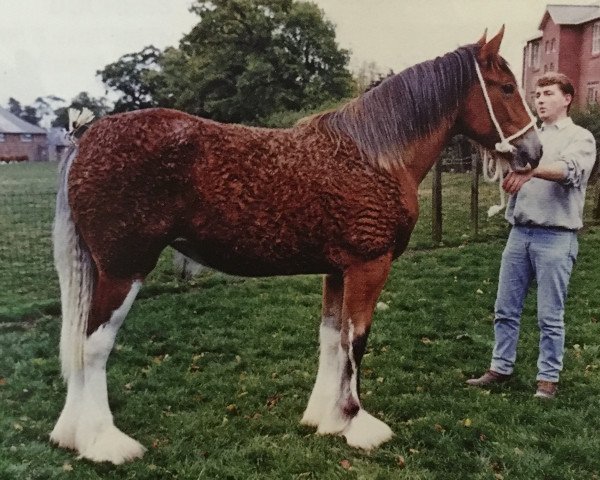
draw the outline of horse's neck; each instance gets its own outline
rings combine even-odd
[[[407,171],[412,178],[415,185],[419,185],[433,166],[439,157],[443,149],[450,139],[452,135],[452,127],[455,121],[451,118],[441,123],[437,130],[426,136],[413,142],[404,149],[403,156],[403,163]]]

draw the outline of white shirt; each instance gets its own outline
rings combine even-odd
[[[525,225],[555,227],[577,230],[583,226],[583,209],[587,184],[596,159],[596,148],[594,136],[587,130],[573,123],[569,116],[551,125],[542,124],[539,134],[543,149],[543,154],[539,165],[549,164],[559,161],[565,162],[565,180],[558,182],[534,178],[525,183],[517,193],[509,197],[505,217],[512,225]]]

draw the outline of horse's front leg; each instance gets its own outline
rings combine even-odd
[[[320,345],[319,367],[314,387],[302,419],[301,424],[319,427],[322,417],[334,408],[338,398],[338,380],[341,372],[342,364],[339,353],[340,347],[344,282],[342,274],[325,275],[323,281],[323,293],[322,316],[319,335]]]
[[[338,361],[337,379],[335,383],[337,391],[335,402],[319,423],[318,432],[322,434],[335,433],[344,435],[350,446],[369,450],[392,438],[392,431],[386,424],[372,416],[363,409],[360,400],[359,369],[366,347],[368,334],[371,326],[373,312],[378,298],[388,276],[392,259],[392,253],[373,260],[352,266],[344,274],[344,285],[341,332],[337,355]]]

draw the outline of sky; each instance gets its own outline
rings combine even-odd
[[[162,49],[168,46],[177,46],[180,38],[198,22],[199,17],[189,12],[190,0],[3,0],[0,13],[0,106],[6,106],[9,97],[14,97],[23,104],[31,104],[39,96],[55,95],[69,101],[83,90],[96,97],[105,95],[104,87],[95,72],[127,53],[136,52],[151,44]],[[392,68],[396,73],[414,64],[448,52],[461,45],[477,41],[487,27],[489,39],[505,24],[506,30],[501,52],[511,65],[516,76],[520,79],[523,44],[535,35],[547,3],[590,4],[587,0],[430,0],[315,0],[328,19],[335,24],[339,46],[351,50],[351,69],[356,70],[365,62],[374,62],[383,73]]]

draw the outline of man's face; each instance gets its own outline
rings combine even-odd
[[[535,98],[535,105],[537,113],[542,120],[547,123],[553,123],[567,115],[568,107],[572,99],[571,95],[563,93],[557,84],[552,85],[536,87]]]

